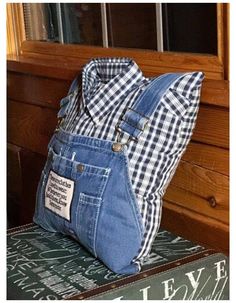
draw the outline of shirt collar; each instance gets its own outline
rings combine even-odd
[[[97,59],[93,59],[84,67],[82,75],[82,87],[83,101],[91,116],[95,124],[96,124],[107,114],[132,90],[139,85],[144,78],[142,73],[137,64],[132,60],[128,58],[99,58]]]

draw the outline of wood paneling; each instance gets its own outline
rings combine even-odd
[[[230,61],[229,57],[230,57],[229,51],[230,47],[230,5],[229,3],[225,5],[223,5],[223,24],[222,26],[224,30],[223,33],[223,42],[224,56],[223,60],[224,72],[224,78],[225,80],[229,80],[230,78]]]
[[[220,147],[229,148],[229,114],[228,110],[216,107],[202,105],[200,107],[196,125],[193,135],[192,139],[196,141],[205,143],[213,145]]]
[[[25,104],[19,102],[13,101],[8,101],[8,142],[41,154],[45,155],[47,152],[47,145],[50,137],[51,137],[57,123],[56,112],[55,110],[45,108],[37,106]]]
[[[9,118],[8,128],[9,142],[16,144],[41,153],[45,153],[45,149],[41,147],[45,144],[40,144],[40,142],[46,143],[49,139],[54,129],[57,122],[56,114],[56,110],[30,105],[20,103],[13,100],[9,102],[8,112]],[[204,108],[202,107],[199,113],[197,124],[194,132],[193,139],[199,142],[208,143],[213,145],[227,147],[228,145],[228,119],[227,121],[228,112],[217,108]],[[31,140],[28,139],[30,135]]]
[[[181,161],[175,174],[165,194],[164,199],[187,209],[192,210],[208,217],[214,218],[221,222],[228,224],[229,222],[229,179],[228,177],[211,170],[207,170],[201,167],[187,162]],[[213,196],[217,204],[213,208],[209,201]]]
[[[8,162],[7,169],[8,173],[7,177],[7,191],[8,195],[7,200],[7,208],[8,226],[9,228],[15,226],[21,225],[32,222],[33,215],[35,206],[35,202],[37,186],[46,158],[46,157],[17,146],[8,143],[7,149],[8,153]]]
[[[91,59],[93,58],[92,56],[86,59],[80,59],[72,57],[56,57],[56,61],[54,60],[55,58],[53,55],[49,55],[33,53],[28,53],[24,56],[12,57],[13,56],[8,57],[8,67],[12,66],[16,60],[22,65],[22,73],[25,68],[25,64],[32,67],[32,73],[35,73],[36,69],[39,74],[49,77],[52,77],[66,79],[72,79],[75,74]],[[143,74],[148,77],[157,76],[161,74],[169,72],[191,72],[195,70],[202,70],[200,66],[198,69],[183,69],[179,70],[173,67],[169,66],[148,67],[140,65],[142,68]],[[210,79],[221,80],[224,78],[220,77],[215,77],[215,72],[208,71],[206,75],[205,71],[206,80]],[[45,72],[40,71],[41,67]],[[51,64],[53,68],[48,68]],[[39,69],[36,65],[40,65]],[[20,71],[19,66],[18,67],[18,71]],[[35,67],[33,63],[33,62],[35,62]]]
[[[26,224],[32,222],[35,206],[36,200],[36,196],[37,188],[41,173],[46,160],[46,157],[39,154],[26,149],[22,149],[21,154],[22,180],[22,198],[20,218],[21,220],[21,225]],[[24,202],[27,201],[27,203]]]
[[[192,192],[176,186],[172,183],[168,188],[166,193],[164,197],[164,200],[188,210],[193,211],[204,216],[217,220],[217,221],[225,224],[229,224],[229,213],[228,200],[218,201],[215,207],[211,207],[210,203],[209,203],[207,198],[203,197],[202,196]]]
[[[223,43],[224,39],[224,35],[223,18],[223,7],[219,2],[217,5],[217,51],[220,62],[223,63],[224,53],[224,47]]]
[[[229,151],[226,149],[216,147],[205,144],[197,143],[192,141],[188,146],[183,156],[183,160],[202,167],[225,175],[229,175]]]
[[[226,176],[218,173],[212,170],[208,170],[199,166],[181,160],[179,164],[178,168],[171,182],[174,186],[190,192],[197,196],[205,199],[206,201],[210,197],[214,196],[215,200],[216,198],[217,205],[227,207],[229,199],[229,178]]]
[[[21,148],[17,146],[8,143],[7,146],[7,224],[8,228],[21,224],[20,216],[19,215],[21,207],[21,201],[23,185],[22,178],[21,165],[21,161],[20,156]]]
[[[36,104],[47,107],[58,108],[60,99],[66,95],[68,91],[70,85],[69,81],[62,80],[50,78],[40,77],[36,77],[32,75],[28,74],[14,73],[9,73],[7,81],[8,94],[8,98],[11,99],[28,103],[32,104]]]
[[[57,101],[67,93],[69,86],[77,71],[72,73],[66,81],[63,77],[66,75],[62,72],[54,74],[55,66],[50,69],[51,74],[46,77],[49,67],[44,65],[39,65],[37,70],[35,64],[33,67],[27,63],[21,63],[20,67],[13,61],[8,61],[8,67],[9,71],[8,78],[8,97],[15,100],[34,102],[44,102],[53,106],[53,101]],[[228,107],[229,105],[228,81],[210,80],[204,80],[201,97],[201,103],[210,105],[215,105],[223,107]],[[46,75],[42,76],[43,70]]]
[[[217,3],[217,25],[218,55],[219,61],[223,63],[224,69],[224,79],[229,80],[229,43],[230,39],[229,34],[229,30],[230,26],[229,21],[230,23],[229,16],[229,3],[225,5],[220,4],[222,3]]]
[[[185,53],[175,53],[167,52],[161,53],[154,51],[136,50],[117,48],[110,48],[94,47],[79,45],[60,45],[52,43],[29,41],[25,41],[22,45],[22,53],[24,56],[28,56],[32,54],[37,54],[40,58],[40,55],[48,55],[44,58],[54,58],[59,63],[64,64],[65,59],[75,58],[82,64],[83,64],[92,58],[101,57],[130,57],[134,59],[145,73],[155,74],[172,71],[187,71],[200,70],[205,72],[207,78],[211,79],[222,80],[223,78],[223,66],[219,61],[218,56],[193,54]]]
[[[21,194],[22,186],[21,178],[22,179],[21,173],[21,169],[20,154],[21,148],[17,146],[8,143],[7,146],[7,186],[12,189],[12,193],[16,195],[18,198]]]
[[[203,245],[206,247],[214,248],[227,254],[229,253],[229,226],[208,217],[186,209],[182,207],[169,203],[165,201],[163,210],[162,215],[162,221],[161,226],[169,230],[178,235],[185,237]]]
[[[221,106],[229,108],[229,82],[224,80],[209,80],[205,79],[202,86],[201,98],[201,102],[205,104]]]
[[[23,74],[27,74],[41,76],[43,77],[59,79],[72,81],[75,76],[82,67],[77,61],[70,66],[67,64],[58,63],[54,61],[50,60],[52,59],[48,60],[40,58],[32,58],[28,56],[7,56],[7,66],[8,72],[14,71]]]

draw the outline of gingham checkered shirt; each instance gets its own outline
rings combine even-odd
[[[174,82],[162,97],[156,110],[152,115],[143,133],[137,142],[129,141],[127,152],[129,160],[130,179],[135,193],[142,217],[145,233],[143,243],[138,256],[134,260],[139,266],[148,254],[160,224],[162,204],[162,197],[183,152],[191,136],[197,115],[202,73],[185,73],[181,78]],[[115,128],[123,112],[133,104],[152,79],[144,77],[141,71],[135,62],[128,58],[100,58],[91,60],[84,68],[82,74],[82,83],[75,92],[70,95],[70,102],[67,109],[67,115],[63,124],[63,130],[73,133],[112,141],[116,140],[116,132]],[[126,140],[126,134],[121,134],[121,140]]]

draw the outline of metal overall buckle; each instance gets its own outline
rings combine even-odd
[[[116,142],[112,144],[112,149],[114,152],[118,152],[122,151],[124,146],[127,145],[128,145],[129,142],[132,141],[132,140],[137,142],[138,140],[138,139],[130,135],[129,136],[127,140],[125,141],[127,142],[121,143],[121,134],[122,130],[117,126],[116,125],[116,129],[117,135],[115,142],[116,140]]]

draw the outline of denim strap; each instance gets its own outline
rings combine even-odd
[[[184,74],[181,73],[173,73],[169,74],[166,74],[154,79],[147,87],[144,91],[139,97],[133,105],[132,108],[128,108],[128,109],[123,116],[119,125],[117,125],[117,131],[122,132],[128,133],[133,139],[138,139],[139,136],[143,131],[151,116],[155,111],[163,95],[166,91],[173,83],[173,82],[179,78]]]
[[[60,102],[60,109],[57,115],[58,118],[64,118],[67,114],[67,109],[69,104],[71,100],[72,97],[73,99],[73,94],[77,87],[78,87],[79,83],[80,75],[77,75],[73,81],[69,89],[67,96],[61,99]]]
[[[79,80],[81,77],[80,73],[79,75],[77,75],[71,84],[70,89],[69,87],[68,95],[74,92],[78,86],[79,84]]]

